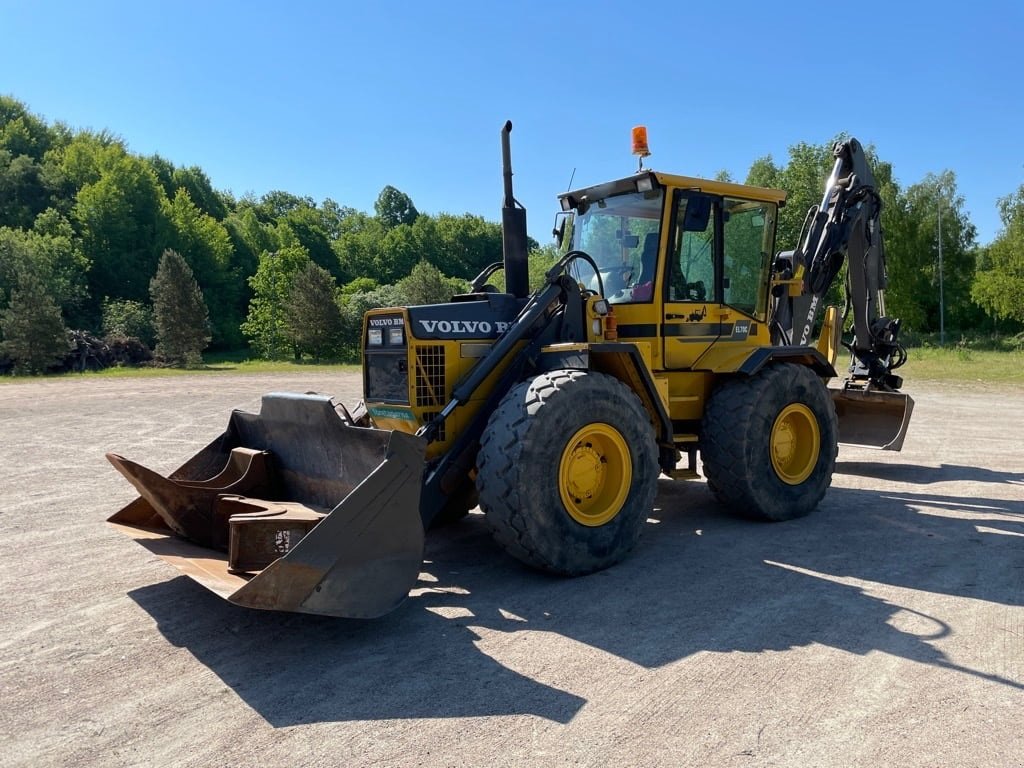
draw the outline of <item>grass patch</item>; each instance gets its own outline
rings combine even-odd
[[[907,363],[897,371],[911,387],[914,381],[975,382],[1024,387],[1024,350],[1010,351],[997,351],[973,348],[964,345],[943,348],[926,346],[909,348]],[[55,374],[43,377],[11,376],[0,376],[0,383],[43,378],[87,377],[106,378],[141,378],[192,375],[215,375],[220,373],[253,374],[336,372],[356,373],[361,369],[358,363],[316,363],[308,362],[252,360],[244,352],[209,354],[201,368],[186,369],[147,367],[114,367],[95,372]],[[841,357],[836,363],[841,375],[845,370],[845,359]]]
[[[83,373],[59,373],[42,376],[0,376],[0,384],[45,379],[76,378],[139,378],[168,377],[188,375],[214,375],[224,373],[251,374],[291,373],[299,375],[312,372],[337,372],[352,373],[361,371],[360,364],[344,363],[316,363],[308,362],[251,360],[237,354],[217,354],[208,356],[203,366],[195,368],[134,367],[130,366],[108,368],[98,371],[87,371]]]
[[[914,381],[975,382],[1010,385],[1024,385],[1024,351],[1005,352],[974,349],[962,345],[948,348],[915,347],[908,350],[909,355],[907,363],[897,371],[910,386]]]

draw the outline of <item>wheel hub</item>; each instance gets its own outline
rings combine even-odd
[[[606,524],[618,514],[628,494],[632,477],[630,453],[624,438],[616,429],[606,424],[591,424],[577,431],[568,442],[562,454],[559,469],[559,491],[567,512],[577,522],[592,527]]]
[[[820,434],[816,417],[806,405],[794,402],[782,410],[776,419],[772,429],[770,440],[770,454],[773,467],[780,479],[787,484],[796,485],[804,481],[812,474],[820,453]]]

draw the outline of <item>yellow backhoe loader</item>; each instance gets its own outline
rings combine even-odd
[[[503,262],[491,265],[450,303],[370,310],[362,331],[364,404],[351,413],[328,396],[285,393],[266,394],[258,414],[234,412],[226,431],[167,478],[114,454],[107,455],[141,495],[109,519],[116,528],[232,603],[257,608],[365,618],[380,616],[399,605],[416,582],[422,563],[425,530],[480,506],[500,548],[527,564],[556,574],[581,575],[614,565],[632,549],[652,508],[659,476],[697,480],[701,468],[711,493],[728,508],[752,518],[777,521],[805,516],[818,505],[830,485],[839,441],[900,450],[913,406],[893,370],[905,360],[897,321],[884,316],[885,271],[879,223],[880,201],[860,146],[854,139],[835,146],[835,168],[795,250],[776,254],[774,239],[785,192],[644,170],[646,132],[633,131],[640,169],[630,176],[560,195],[563,251],[538,291],[528,292],[526,212],[513,197],[508,122],[501,133],[504,171]],[[829,306],[816,341],[811,340],[823,300],[844,262],[848,264],[846,320]],[[852,358],[847,375],[833,387],[836,355],[845,344]],[[503,266],[505,292],[487,282]]]

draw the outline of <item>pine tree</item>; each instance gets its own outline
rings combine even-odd
[[[342,322],[340,310],[335,297],[336,287],[334,279],[328,271],[310,261],[305,267],[295,274],[285,307],[285,321],[288,337],[298,355],[309,353],[317,360],[336,353]]]
[[[49,368],[63,360],[69,349],[67,333],[60,310],[53,298],[47,293],[44,283],[34,272],[26,271],[19,276],[19,287],[12,292],[9,306],[0,313],[0,329],[3,335],[0,350],[13,361],[15,373],[43,373]]]
[[[202,362],[201,354],[211,340],[208,311],[201,291],[191,269],[182,256],[173,250],[167,249],[162,254],[155,277],[150,281],[150,294],[153,305],[153,316],[157,339],[156,354],[172,365],[197,366]]]

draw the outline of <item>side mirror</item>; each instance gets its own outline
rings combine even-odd
[[[555,218],[555,224],[552,233],[557,247],[563,247],[567,232],[571,235],[571,228],[570,223],[574,214],[571,212],[557,212]]]

